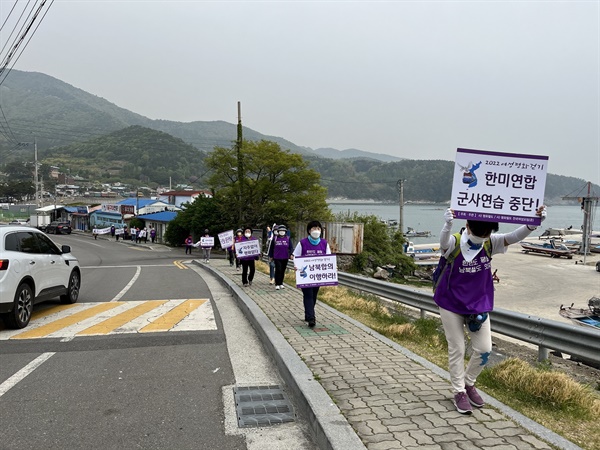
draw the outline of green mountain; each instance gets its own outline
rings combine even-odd
[[[237,125],[222,121],[186,123],[162,120],[153,120],[119,107],[103,99],[44,74],[12,70],[0,88],[0,162],[7,162],[14,156],[32,160],[32,147],[19,147],[16,143],[37,141],[41,161],[70,169],[71,173],[93,180],[167,184],[170,176],[173,183],[202,182],[205,171],[202,162],[206,152],[212,151],[215,146],[230,147],[236,138]],[[302,154],[322,176],[322,183],[328,190],[330,197],[341,197],[353,199],[370,199],[395,202],[398,198],[397,182],[401,179],[405,180],[405,200],[443,202],[450,198],[453,162],[440,160],[431,161],[402,159],[358,150],[312,149],[298,146],[280,137],[267,136],[245,127],[243,133],[245,139],[275,141],[283,148]],[[585,183],[582,179],[548,174],[546,198],[555,203],[566,195],[578,195]],[[595,192],[600,192],[599,186],[594,186]]]
[[[215,146],[230,147],[237,136],[237,125],[221,121],[203,122],[199,121],[187,123],[162,120],[153,120],[119,107],[100,97],[93,95],[50,76],[40,73],[11,70],[9,75],[0,87],[1,106],[8,122],[10,130],[3,126],[0,130],[0,149],[9,150],[15,154],[23,153],[27,150],[15,148],[15,142],[32,142],[35,137],[40,151],[57,146],[63,146],[101,136],[130,126],[137,125],[167,133],[179,138],[203,151],[212,151]],[[243,126],[244,139],[259,141],[263,139],[277,142],[283,148],[302,154],[315,154],[312,150],[298,146],[289,141],[279,137],[265,135]]]
[[[165,187],[171,182],[175,184],[186,184],[200,180],[205,172],[203,161],[206,153],[166,133],[138,126],[132,126],[98,138],[68,146],[52,148],[46,152],[43,161],[48,164],[66,168],[72,173],[90,180],[109,181],[117,181],[125,183],[140,183],[144,184],[157,183]]]

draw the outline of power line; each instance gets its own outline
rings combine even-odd
[[[3,24],[0,27],[0,32],[2,31],[6,23],[10,17],[12,13],[18,2],[18,0],[15,0],[15,1]]]

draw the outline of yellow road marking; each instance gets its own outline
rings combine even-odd
[[[57,320],[32,330],[21,333],[11,337],[11,339],[27,339],[43,337],[81,321],[89,318],[99,313],[107,311],[120,305],[124,302],[110,302],[101,304],[71,315],[65,318]]]
[[[32,313],[31,317],[31,321],[45,317],[55,313],[67,310],[74,307],[79,306],[75,304],[62,304],[40,310],[36,310]],[[2,321],[0,319],[0,331],[5,330],[5,328]]]
[[[184,265],[182,261],[174,261],[173,264],[177,266],[180,269],[184,270],[188,270],[188,267]]]
[[[139,330],[140,333],[149,332],[168,331],[188,315],[207,301],[208,300],[187,300],[155,320],[155,321]]]
[[[80,331],[77,335],[107,334],[115,329],[120,327],[143,314],[152,310],[166,303],[169,300],[160,300],[158,301],[148,301],[135,307],[121,313],[111,318],[107,319],[102,322],[84,330]]]

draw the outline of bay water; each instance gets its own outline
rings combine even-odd
[[[409,238],[416,244],[426,244],[439,242],[439,234],[444,222],[443,215],[448,206],[440,204],[418,204],[412,203],[404,205],[403,216],[404,223],[403,227],[406,233],[408,226],[417,231],[428,231],[432,233],[431,237],[413,237]],[[394,220],[399,222],[399,204],[352,201],[335,202],[327,202],[332,213],[347,213],[352,214],[356,212],[362,215],[373,215],[384,221]],[[546,228],[567,228],[571,226],[575,229],[580,229],[584,221],[583,211],[579,205],[557,205],[547,207],[547,218],[537,230],[532,233],[532,237],[539,236]],[[499,232],[509,232],[520,226],[515,224],[501,223]],[[458,232],[465,222],[464,220],[455,220],[453,231]],[[596,230],[600,228],[599,224],[595,224],[592,216],[592,229]],[[597,207],[592,210],[594,216],[597,209]]]

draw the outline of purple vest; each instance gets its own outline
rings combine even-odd
[[[471,262],[467,262],[461,252],[455,259],[451,270],[445,270],[434,294],[434,300],[438,306],[455,313],[463,315],[474,314],[493,311],[494,302],[494,289],[491,268],[491,259],[483,249]]]
[[[307,237],[300,241],[302,252],[301,257],[310,257],[322,255],[326,255],[327,245],[327,241],[321,238],[319,244],[315,245],[311,244]]]
[[[278,236],[273,238],[271,245],[274,245],[273,254],[273,259],[288,259],[290,251],[289,250],[290,245],[290,241],[289,237],[285,236]]]

